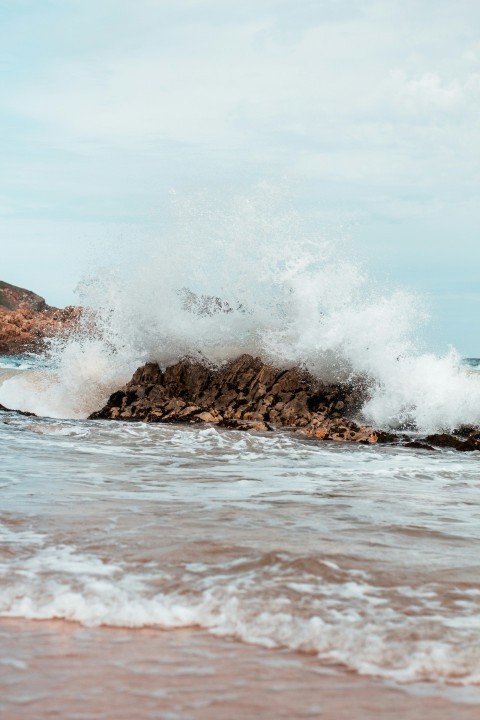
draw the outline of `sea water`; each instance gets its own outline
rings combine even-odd
[[[242,673],[244,644],[270,649],[270,654],[248,659],[259,663],[251,687],[277,657],[290,684],[310,678],[302,693],[316,718],[323,686],[313,673],[312,657],[320,669],[333,668],[336,679],[346,671],[426,694],[469,712],[480,702],[480,578],[478,560],[480,527],[478,454],[322,443],[283,433],[253,434],[217,429],[29,417],[4,412],[0,417],[0,634],[2,638],[1,704],[8,718],[30,717],[30,699],[40,709],[52,695],[43,693],[38,674],[48,674],[49,661],[68,668],[72,658],[96,656],[103,641],[115,697],[123,696],[124,709],[135,702],[135,718],[171,716],[142,714],[142,699],[135,696],[135,685],[122,682],[110,633],[112,626],[123,632],[122,642],[132,645],[130,657],[123,646],[121,665],[138,664],[144,651],[149,658],[149,673],[166,648],[138,632],[198,628],[186,647],[168,647],[174,681],[157,669],[144,688],[146,707],[169,710],[175,702],[181,717],[203,717],[177,688],[185,665],[202,670],[202,652],[222,654],[201,632],[239,644],[229,647],[233,674]],[[206,717],[235,717],[246,691],[237,687],[223,712],[210,706],[218,692],[201,684],[197,694],[206,704]],[[86,635],[73,631],[65,648],[65,629],[39,629],[38,624],[10,625],[6,618],[66,621],[89,629]],[[30,358],[2,359],[0,372],[41,373]],[[71,695],[63,687],[65,717],[76,717],[76,674],[68,680]],[[54,660],[37,658],[39,631]],[[292,651],[296,680],[292,679],[285,651]],[[274,693],[275,673],[260,695]],[[91,698],[101,717],[109,718],[108,702],[101,712]],[[164,696],[155,703],[150,694],[162,690]],[[192,643],[201,657],[190,657]],[[380,694],[378,718],[385,701]]]
[[[53,342],[45,357],[0,358],[0,404],[36,413],[39,417],[0,413],[0,709],[8,719],[54,716],[60,709],[62,718],[234,718],[238,717],[475,718],[480,700],[479,454],[320,442],[283,431],[263,434],[199,427],[86,420],[144,361],[155,360],[164,366],[186,355],[218,364],[247,351],[284,367],[300,364],[326,381],[360,377],[370,390],[361,418],[395,432],[406,425],[420,432],[451,430],[460,424],[480,424],[480,376],[476,359],[463,362],[453,348],[441,357],[424,351],[416,339],[422,304],[403,291],[384,292],[330,243],[292,234],[292,218],[275,219],[258,210],[258,200],[242,200],[234,210],[184,223],[174,238],[149,240],[138,254],[140,262],[116,262],[86,279],[80,289],[82,302],[91,309],[80,329],[66,340]]]

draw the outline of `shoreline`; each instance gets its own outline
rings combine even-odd
[[[0,636],[2,643],[2,671],[0,679],[0,709],[9,720],[30,720],[33,714],[39,720],[56,717],[61,706],[63,717],[90,717],[120,720],[175,717],[196,720],[224,720],[235,717],[260,717],[264,720],[314,718],[369,720],[431,720],[455,716],[456,720],[474,720],[478,715],[480,688],[437,687],[432,684],[397,685],[346,671],[341,667],[322,664],[318,657],[281,649],[269,649],[219,637],[197,628],[166,630],[147,628],[86,627],[62,620],[31,620],[16,618],[0,618]]]

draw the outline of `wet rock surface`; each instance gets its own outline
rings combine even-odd
[[[266,432],[283,427],[320,439],[371,444],[394,444],[409,448],[431,451],[439,449],[466,451],[480,450],[480,429],[471,427],[463,427],[451,434],[441,433],[420,437],[382,431],[358,421],[361,408],[367,397],[366,387],[359,384],[325,384],[299,368],[280,370],[249,355],[243,355],[237,359],[217,369],[192,360],[185,359],[163,371],[157,363],[148,363],[138,369],[125,387],[112,394],[104,407],[91,415],[89,419],[101,419],[190,424],[209,423],[233,429]]]
[[[458,431],[453,434],[449,434],[445,433],[428,435],[425,439],[425,442],[438,448],[452,449],[465,452],[480,450],[480,429],[472,429],[469,433],[461,437]]]
[[[113,393],[105,407],[90,416],[91,419],[141,420],[148,422],[210,423],[240,430],[270,431],[277,427],[285,427],[301,431],[309,436],[331,440],[371,443],[376,443],[380,435],[372,427],[355,422],[354,418],[365,399],[365,388],[346,385],[325,385],[298,368],[280,370],[248,355],[244,355],[217,370],[197,362],[184,360],[162,371],[156,363],[149,363],[137,370],[132,379],[123,389]]]

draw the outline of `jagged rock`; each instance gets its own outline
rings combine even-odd
[[[341,441],[375,443],[381,435],[371,427],[357,424],[352,419],[365,398],[365,389],[351,385],[325,385],[300,368],[281,370],[248,355],[244,355],[218,369],[186,359],[162,371],[156,363],[148,363],[135,372],[130,382],[122,389],[112,394],[106,406],[89,417],[93,419],[143,420],[149,422],[211,423],[241,430],[270,431],[276,426],[291,428],[317,438]]]
[[[378,443],[401,444],[405,447],[420,449],[451,448],[462,451],[480,450],[480,429],[462,427],[453,434],[435,434],[419,439],[378,430],[354,421],[367,397],[366,387],[361,384],[325,384],[300,368],[281,370],[249,355],[243,355],[219,368],[213,368],[196,361],[185,359],[162,371],[157,363],[148,363],[135,372],[130,382],[122,389],[112,394],[104,408],[91,415],[89,419],[113,419],[131,421],[182,423],[209,423],[239,430],[270,431],[278,427],[288,428],[318,439],[369,444]]]

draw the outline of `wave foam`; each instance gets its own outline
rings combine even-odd
[[[342,664],[359,673],[389,678],[399,682],[433,681],[456,685],[480,684],[480,650],[473,634],[466,635],[464,629],[478,623],[478,599],[464,597],[456,612],[456,623],[447,610],[444,618],[435,592],[404,588],[403,597],[411,597],[411,614],[400,613],[393,597],[385,596],[383,589],[337,567],[332,578],[327,569],[323,578],[308,576],[299,584],[298,567],[294,574],[295,582],[288,582],[288,569],[277,560],[268,568],[253,570],[250,561],[245,572],[237,560],[232,572],[225,568],[209,568],[213,573],[195,579],[195,568],[190,568],[188,588],[172,589],[172,578],[152,569],[149,576],[128,572],[122,563],[108,563],[96,557],[78,553],[66,546],[42,548],[12,563],[0,564],[0,616],[35,619],[63,619],[91,626],[105,625],[135,628],[156,626],[167,629],[200,626],[216,634],[271,648],[280,647],[316,654],[324,660]],[[298,593],[299,602],[287,596],[288,589]],[[436,610],[432,619],[428,610],[430,601]]]
[[[67,342],[51,347],[59,372],[42,387],[32,386],[27,378],[12,378],[0,387],[0,402],[54,417],[84,417],[102,405],[110,391],[124,383],[141,363],[154,360],[165,366],[189,354],[218,364],[246,351],[282,367],[301,364],[325,380],[342,380],[357,374],[369,380],[372,398],[365,408],[366,419],[379,427],[397,427],[410,422],[425,431],[452,429],[460,424],[480,424],[480,376],[467,373],[454,349],[441,358],[419,351],[415,337],[426,315],[419,299],[403,291],[381,292],[357,264],[340,251],[338,245],[305,231],[295,213],[285,211],[271,190],[263,186],[254,196],[235,198],[229,207],[218,205],[213,209],[206,203],[178,205],[172,231],[146,241],[133,254],[118,249],[105,268],[83,281],[79,289],[81,303],[95,310],[97,330],[92,337],[91,322]]]

